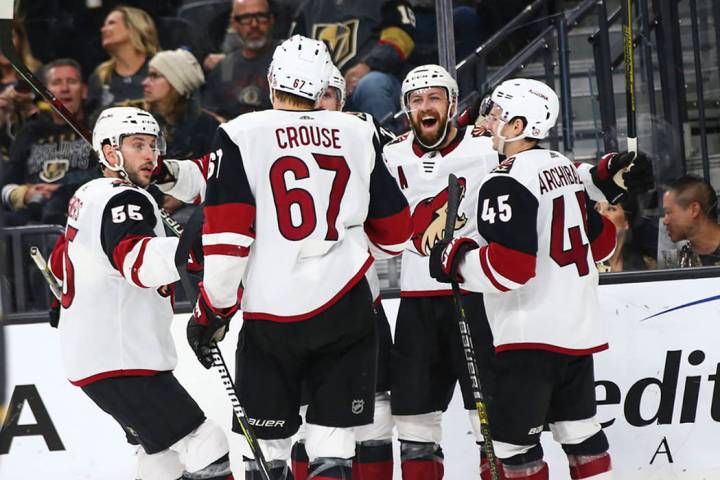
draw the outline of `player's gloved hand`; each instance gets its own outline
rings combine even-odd
[[[481,96],[477,95],[477,98],[470,104],[461,112],[456,116],[457,127],[460,128],[467,126],[474,125],[480,113],[480,106],[483,99]]]
[[[469,251],[479,248],[479,246],[473,239],[466,237],[453,238],[450,242],[444,241],[440,241],[436,242],[431,251],[430,260],[430,275],[438,281],[445,283],[457,282],[462,283],[464,280],[458,272],[459,263]]]
[[[646,192],[654,187],[654,178],[652,164],[645,153],[624,152],[618,153],[613,152],[605,155],[599,161],[597,166],[591,169],[593,182],[602,192],[610,203],[614,204],[623,199],[624,195],[629,192],[634,194]],[[617,183],[615,177],[617,173],[628,167],[632,162],[632,167],[621,175],[625,185]]]
[[[49,313],[49,323],[52,328],[57,328],[59,324],[60,312],[61,306],[59,301],[54,297],[52,297]]]
[[[198,299],[188,323],[186,331],[188,342],[201,364],[208,370],[212,365],[213,360],[211,347],[224,338],[231,319],[238,309],[238,305],[222,309],[218,309],[212,306],[208,299],[202,283],[200,283]]]
[[[177,160],[165,159],[163,157],[159,157],[156,165],[151,174],[151,183],[157,185],[161,191],[165,192],[173,187],[177,179],[178,168],[177,165]]]

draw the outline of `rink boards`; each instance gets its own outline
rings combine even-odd
[[[599,418],[606,427],[617,478],[638,480],[701,479],[720,478],[720,458],[716,452],[720,429],[720,281],[715,272],[713,277],[647,281],[647,277],[616,277],[608,281],[632,282],[601,285],[601,301],[611,350],[596,355],[596,393],[599,403]],[[0,477],[4,480],[28,480],[37,478],[125,480],[134,478],[134,450],[125,443],[122,431],[86,397],[64,379],[56,331],[45,324],[11,325],[7,329],[10,393],[13,399],[0,439]],[[231,410],[216,373],[202,369],[183,338],[187,315],[178,315],[173,328],[179,356],[177,375],[212,419],[229,428]],[[477,452],[467,419],[456,395],[443,423],[446,479],[478,478]],[[553,479],[568,480],[567,464],[560,448],[554,444],[549,433],[544,433],[543,443]],[[234,340],[241,323],[236,317],[231,333],[221,346],[228,362],[233,362]],[[243,443],[236,435],[230,435],[236,478],[242,478],[240,457]],[[394,323],[398,299],[383,300],[390,322]]]

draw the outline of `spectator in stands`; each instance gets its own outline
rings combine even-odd
[[[30,71],[37,74],[40,70],[42,65],[33,55],[25,28],[22,22],[18,21],[13,21],[12,26],[12,41],[15,48],[26,67],[27,66]],[[9,86],[13,86],[17,84],[19,77],[6,57],[0,51],[0,91]]]
[[[595,205],[596,210],[602,215],[612,221],[616,228],[617,242],[615,250],[612,256],[597,266],[601,272],[612,272],[646,270],[656,268],[656,259],[644,254],[633,235],[633,226],[638,207],[636,198],[632,196],[626,196],[623,200],[613,205],[607,202],[600,202]]]
[[[141,107],[154,115],[165,135],[167,142],[166,158],[197,158],[209,152],[216,130],[220,123],[219,119],[201,107],[193,94],[204,82],[204,74],[198,62],[192,54],[187,51],[179,49],[171,51],[160,51],[149,63],[149,74],[143,82],[144,90],[144,101]],[[166,194],[160,204],[178,220],[184,220],[192,213],[192,209],[185,209],[181,215],[178,211],[184,206],[182,202]]]
[[[167,140],[166,158],[195,158],[209,152],[214,135],[219,123],[218,119],[206,110],[202,109],[193,95],[205,81],[202,69],[193,55],[185,50],[180,49],[171,51],[161,51],[149,62],[149,72],[143,83],[145,109],[154,115],[164,132]]]
[[[89,92],[89,109],[102,108],[125,100],[142,98],[143,94],[142,82],[148,72],[148,63],[151,57],[160,50],[157,30],[152,19],[145,11],[132,7],[120,6],[109,12],[101,29],[102,46],[107,51],[111,58],[97,67],[88,82]]]
[[[10,151],[10,158],[6,165],[1,193],[2,203],[13,212],[8,218],[8,222],[20,226],[28,221],[38,221],[45,223],[64,224],[67,203],[77,187],[98,175],[98,171],[92,167],[98,163],[91,160],[91,147],[53,110],[50,114],[43,112],[29,122],[19,131]],[[58,59],[47,65],[45,81],[49,89],[75,117],[83,122],[86,117],[82,104],[87,92],[79,64],[71,59]]]
[[[406,59],[414,49],[415,18],[412,9],[404,0],[370,0],[362,2],[345,2],[340,6],[336,0],[307,0],[298,10],[293,32],[324,41],[330,49],[335,63],[344,75],[347,84],[348,110],[368,112],[380,121],[399,109],[400,85],[399,75],[403,74]]]
[[[481,43],[485,35],[486,29],[482,18],[476,11],[478,1],[454,1],[453,6],[453,17],[455,48],[455,54],[458,62],[472,53]],[[434,0],[408,0],[416,16],[417,25],[415,38],[416,48],[411,59],[412,63],[418,65],[430,63],[438,63],[437,24],[437,19]]]
[[[232,8],[230,24],[242,43],[238,49],[228,54],[220,54],[222,58],[209,74],[202,100],[203,106],[228,120],[247,112],[271,108],[267,75],[275,45],[272,39],[272,29],[274,22],[274,15],[268,0],[235,0]]]
[[[664,214],[663,221],[672,242],[687,241],[680,253],[680,267],[720,265],[720,226],[718,222],[718,205],[716,192],[709,183],[694,175],[685,175],[672,182],[663,199]]]

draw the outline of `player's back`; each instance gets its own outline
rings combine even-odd
[[[170,328],[173,313],[170,298],[161,295],[153,288],[140,288],[129,283],[111,262],[104,245],[103,230],[113,227],[102,222],[118,223],[142,215],[140,207],[132,203],[112,202],[122,197],[129,198],[127,194],[140,195],[154,207],[156,237],[165,236],[156,204],[147,192],[119,179],[102,178],[91,181],[79,188],[69,203],[63,260],[63,290],[61,319],[59,329],[67,377],[80,385],[98,375],[112,376],[122,371],[145,370],[163,371],[174,369],[176,358]]]
[[[255,236],[244,281],[243,309],[247,318],[298,320],[327,305],[364,275],[371,263],[363,227],[368,211],[371,174],[375,166],[377,143],[372,123],[340,112],[271,110],[244,115],[222,126],[231,141],[237,145],[256,209],[254,230]],[[220,161],[217,168],[225,168]]]
[[[480,192],[479,229],[489,242],[495,241],[506,246],[502,238],[515,238],[514,242],[536,243],[535,275],[519,288],[510,286],[510,290],[486,294],[485,299],[496,345],[499,349],[516,348],[521,345],[572,353],[589,353],[606,347],[599,320],[599,303],[597,294],[598,274],[593,258],[587,226],[586,193],[581,179],[572,163],[560,153],[541,149],[534,149],[519,153],[501,163],[485,181]],[[503,265],[503,271],[523,270],[523,265]],[[525,198],[522,208],[515,202],[517,198]]]

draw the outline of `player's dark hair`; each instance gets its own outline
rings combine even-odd
[[[309,109],[313,109],[315,106],[315,101],[287,92],[279,90],[274,90],[274,94],[277,99],[295,106]]]
[[[703,215],[707,218],[713,221],[717,221],[718,215],[718,206],[717,195],[710,183],[695,175],[685,175],[673,181],[668,188],[676,194],[676,203],[683,208],[687,208],[691,203],[696,202],[700,205]]]
[[[512,124],[515,120],[519,120],[521,121],[523,126],[523,130],[526,128],[528,123],[526,117],[522,116],[514,116],[506,123],[508,124]],[[529,141],[533,141],[537,144],[540,140],[536,138],[530,137],[525,137],[525,140]]]

